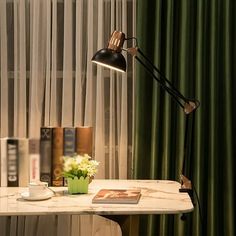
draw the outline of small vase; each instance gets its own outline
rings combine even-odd
[[[69,194],[87,193],[88,193],[89,177],[83,178],[85,177],[80,177],[78,180],[78,177],[74,177],[74,179],[70,178],[67,178],[68,190]]]

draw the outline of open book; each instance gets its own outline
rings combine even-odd
[[[110,203],[129,204],[134,204],[138,203],[139,200],[141,195],[141,190],[135,189],[101,189],[94,197],[92,201],[92,203]]]

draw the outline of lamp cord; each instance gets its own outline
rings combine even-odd
[[[195,187],[194,184],[192,184],[193,190],[196,196],[198,206],[199,212],[199,214],[201,226],[202,232],[203,230],[204,223],[203,218],[202,211],[199,197]]]
[[[185,129],[184,144],[184,154],[182,168],[182,173],[186,172],[186,159],[188,160],[190,159],[191,151],[190,149],[193,137],[192,138],[193,133],[195,116],[195,111],[191,114],[192,116],[191,118],[188,114],[186,117]],[[193,199],[194,194],[195,194],[198,206],[201,228],[203,230],[204,223],[203,219],[201,206],[199,197],[197,191],[192,181],[191,183],[193,192],[192,197]],[[193,205],[195,205],[194,201],[192,198]]]
[[[193,191],[195,194],[197,201],[199,212],[200,224],[201,230],[199,230],[203,232],[204,228],[203,229],[204,223],[202,213],[201,205],[200,202],[198,194],[194,185],[192,183]],[[187,213],[183,213],[180,218],[183,222],[184,221],[187,219],[186,214]],[[194,206],[197,204],[193,203]],[[200,234],[203,235],[203,233]]]

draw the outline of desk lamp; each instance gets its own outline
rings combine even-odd
[[[96,63],[105,67],[118,71],[122,72],[126,72],[126,62],[124,57],[121,52],[124,51],[133,56],[146,70],[160,85],[183,109],[184,114],[186,114],[186,118],[184,144],[184,157],[183,159],[182,174],[185,168],[185,161],[188,155],[190,154],[188,149],[191,144],[191,133],[187,132],[192,128],[192,122],[189,122],[189,115],[194,113],[195,110],[199,107],[200,103],[197,99],[189,99],[182,95],[165,76],[149,59],[137,46],[137,40],[135,37],[129,38],[125,38],[125,33],[115,30],[112,34],[108,43],[108,46],[96,52],[92,58],[92,62]],[[185,175],[181,174],[180,177],[181,185],[180,192],[187,192],[192,197],[192,186],[191,182]],[[125,40],[131,40],[131,39],[136,41],[136,46],[131,48],[125,49],[124,50],[123,45]]]

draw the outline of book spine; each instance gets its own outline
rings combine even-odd
[[[2,159],[1,155],[2,157],[1,148],[1,138],[0,140],[0,188],[1,186],[1,181],[2,177],[1,179],[2,176],[1,172],[2,174],[2,161],[1,163]]]
[[[62,175],[63,167],[63,128],[59,127],[55,127],[54,129],[53,127],[53,146],[52,153],[53,151],[52,158],[52,175],[53,173],[52,180],[52,186],[63,186],[63,179]]]
[[[30,177],[30,182],[34,182],[39,180],[40,178],[40,140],[38,139],[29,139],[29,170],[30,174],[29,179]]]
[[[73,127],[64,127],[64,140],[63,155],[66,156],[71,156],[76,153],[76,135],[75,128]]]
[[[40,134],[40,181],[47,182],[50,187],[52,183],[51,179],[52,180],[51,176],[52,176],[51,170],[52,168],[52,127],[41,127]]]
[[[71,156],[75,154],[76,152],[76,131],[75,127],[64,127],[64,140],[63,155],[66,156]],[[64,178],[64,186],[67,186],[67,180],[68,179]]]
[[[1,186],[3,187],[7,187],[7,138],[1,138]]]
[[[92,127],[88,126],[79,126],[81,127],[76,127],[76,150],[77,154],[84,155],[82,154],[87,154],[91,157],[92,157],[93,145],[93,131]]]
[[[29,152],[28,139],[26,139],[20,138],[18,141],[18,145],[19,163],[19,185],[20,187],[24,187],[28,186],[29,180]]]
[[[18,157],[19,159],[18,152],[18,140],[16,139],[11,139],[11,138],[7,140],[7,182],[8,187],[18,187],[19,185],[19,172],[18,167],[19,169],[18,162]]]

